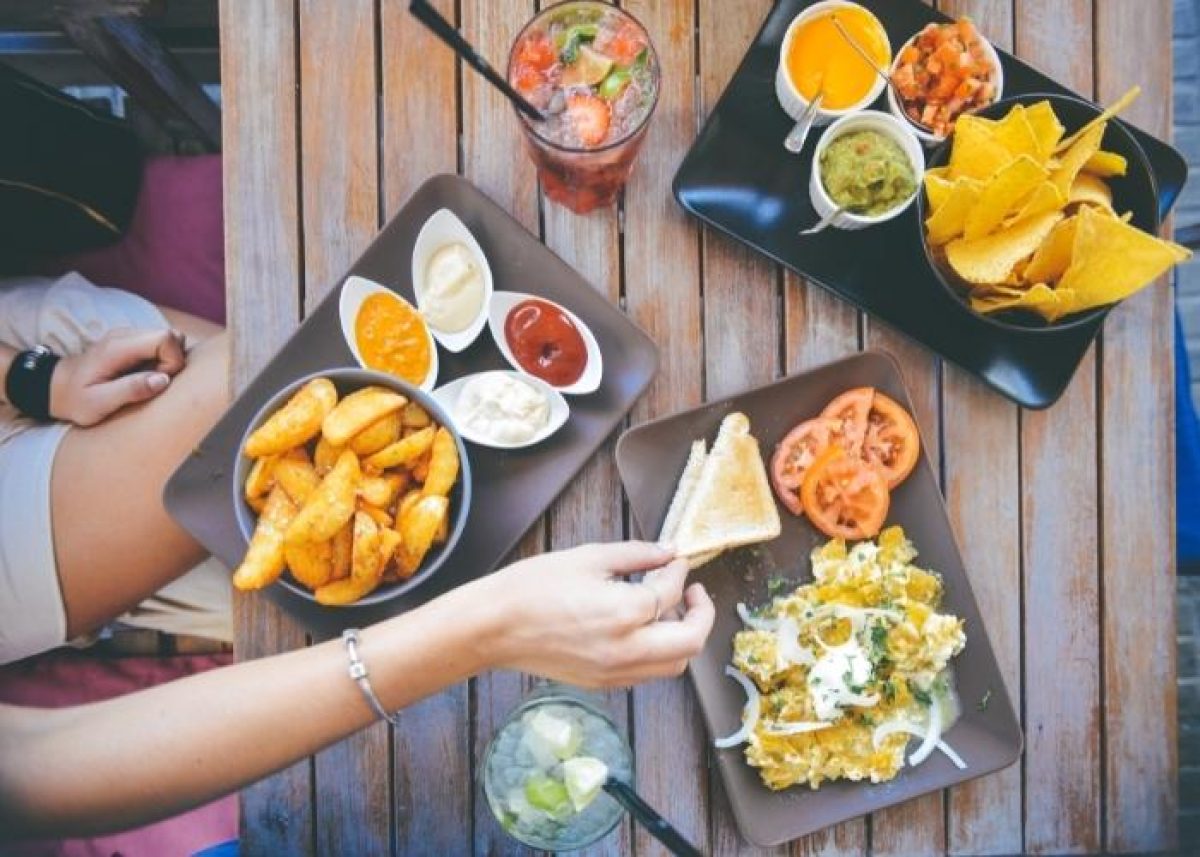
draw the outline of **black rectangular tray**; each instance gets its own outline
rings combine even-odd
[[[497,290],[521,291],[546,297],[568,307],[590,326],[604,356],[604,376],[599,390],[589,395],[568,397],[572,414],[563,428],[543,443],[523,450],[503,451],[468,444],[473,496],[466,527],[455,549],[435,575],[413,590],[379,604],[325,608],[276,584],[262,591],[319,636],[338,635],[344,627],[366,625],[412,608],[494,569],[624,418],[657,372],[658,350],[654,343],[602,295],[507,213],[466,180],[445,174],[424,183],[347,272],[380,282],[413,301],[410,270],[413,244],[424,221],[440,207],[452,210],[472,232],[489,260]],[[247,545],[234,516],[232,473],[242,435],[261,406],[282,387],[303,376],[323,369],[357,365],[341,331],[338,301],[342,279],[252,382],[167,483],[163,499],[170,514],[214,555],[232,568],[240,562]],[[485,327],[477,340],[459,355],[439,350],[439,386],[471,372],[508,367]]]
[[[820,133],[816,128],[799,156],[786,153],[781,143],[793,123],[776,101],[774,79],[782,39],[793,17],[816,0],[781,0],[772,9],[742,62],[675,175],[673,189],[680,206],[701,220],[863,309],[970,372],[1015,402],[1034,409],[1049,407],[1061,395],[1102,324],[1103,317],[1071,329],[1025,333],[998,329],[965,310],[941,285],[925,257],[916,205],[892,221],[857,232],[834,229],[802,238],[796,234],[818,220],[807,193],[812,152]],[[1187,177],[1186,161],[1174,148],[1144,132],[1127,125],[1146,154],[1157,181],[1160,215],[1167,216]],[[857,0],[883,22],[893,46],[898,47],[927,23],[950,20],[916,0]],[[1004,96],[1027,93],[1074,94],[1030,66],[999,50],[1004,76]],[[873,107],[887,110],[883,94]]]

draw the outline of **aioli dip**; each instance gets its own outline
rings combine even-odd
[[[527,442],[541,431],[549,420],[550,406],[546,396],[538,389],[527,383],[502,372],[490,372],[475,377],[465,385],[455,407],[455,416],[465,428],[476,434],[502,444],[517,444]]]
[[[439,247],[430,258],[423,279],[414,285],[422,313],[432,327],[443,333],[458,333],[469,327],[481,311],[484,298],[484,283],[482,271],[468,248],[462,243],[454,242]]]

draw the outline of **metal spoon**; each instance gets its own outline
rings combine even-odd
[[[899,89],[888,72],[882,69],[861,45],[851,36],[838,19],[836,13],[830,13],[831,20],[837,30],[868,65],[880,76],[884,79],[887,84],[893,91],[899,105],[904,106],[904,99]],[[906,113],[906,118],[915,126],[921,130],[932,135],[936,134],[931,127],[911,117]]]
[[[816,95],[806,108],[799,119],[785,138],[783,145],[786,150],[794,154],[800,152],[813,125],[818,109],[824,98],[823,89],[819,89]]]
[[[801,236],[819,233],[829,227],[838,216],[843,213],[857,214],[862,210],[862,206],[854,205],[844,205],[838,207],[834,210],[819,220],[814,226],[799,232]]]

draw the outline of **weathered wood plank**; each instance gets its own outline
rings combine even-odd
[[[622,491],[614,460],[615,438],[618,432],[601,447],[551,508],[547,520],[550,549],[559,550],[590,542],[620,541],[623,537]],[[585,216],[578,215],[543,197],[543,226],[546,245],[582,274],[590,284],[617,306],[620,301],[620,242],[617,207],[597,210]],[[627,817],[617,831],[581,853],[587,855],[618,855],[630,853],[632,848],[632,823]],[[605,708],[629,739],[628,720],[629,696],[627,691],[613,690],[602,695]]]
[[[1026,749],[1025,764],[1025,849],[1041,853],[1094,850],[1100,845],[1100,757],[1099,592],[1097,526],[1095,351],[1086,355],[1068,389],[1052,409],[1022,413],[1021,464],[1023,550]],[[1088,96],[1092,89],[1092,10],[1090,0],[1073,0],[1069,3],[1021,1],[1016,8],[1017,52],[1061,82]]]
[[[534,168],[522,149],[519,127],[512,108],[502,95],[470,68],[461,70],[462,174],[510,212],[530,231],[538,235],[538,195]],[[513,39],[535,11],[534,0],[462,0],[460,7],[460,32],[498,68],[504,69]],[[505,718],[532,686],[531,678],[510,672],[491,672],[472,682],[472,741],[475,772],[480,771],[486,746]],[[473,845],[475,853],[492,855],[525,854],[531,853],[503,832],[476,786],[470,784],[474,824]],[[540,553],[545,547],[545,519],[538,521],[507,561]]]
[[[1101,350],[1101,539],[1105,746],[1105,847],[1115,851],[1169,850],[1177,844],[1177,783],[1175,623],[1175,505],[1173,423],[1172,293],[1164,279],[1115,310],[1107,322]],[[1096,0],[1097,95],[1108,102],[1137,82],[1143,87],[1143,94],[1129,110],[1126,118],[1163,138],[1171,131],[1171,63],[1172,3],[1164,1],[1141,4]]]
[[[456,61],[454,55],[411,16],[404,0],[382,0],[380,7],[381,129],[380,181],[383,189],[384,220],[389,219],[430,175],[456,171],[458,139]],[[462,822],[471,816],[473,791],[468,683],[461,683],[403,712],[394,736],[393,781],[395,848],[397,854],[425,853],[460,854],[471,852],[471,827]],[[455,2],[440,0],[435,4],[449,21],[455,19]]]
[[[223,147],[227,322],[231,335],[233,389],[243,388],[291,333],[300,315],[299,201],[295,182],[297,150],[295,57],[296,41],[292,0],[248,4],[226,0],[220,7],[224,116]],[[248,853],[311,854],[312,808],[310,801],[311,761],[306,759],[241,792],[241,842]],[[248,660],[305,646],[304,630],[267,599],[242,595],[234,598],[235,649],[238,660]]]
[[[949,510],[993,648],[1013,699],[1019,701],[1021,652],[1019,491],[1019,434],[1017,410],[956,367],[943,366],[942,452],[944,461],[943,483]],[[1021,770],[1020,765],[948,791],[947,846],[952,853],[1012,853],[1021,849]],[[997,45],[1011,50],[1013,29],[1012,4],[1006,0],[944,0],[937,5],[949,15],[970,15]]]
[[[711,400],[771,381],[780,372],[779,337],[782,325],[778,297],[778,271],[769,261],[709,229],[702,229],[701,242],[704,306],[704,336],[705,398]],[[715,105],[772,5],[766,0],[744,0],[734,3],[717,0],[700,0],[698,11],[700,102],[704,117]],[[712,855],[786,854],[786,848],[759,851],[748,844],[738,832],[719,776],[712,776],[709,795]],[[709,770],[716,770],[710,757]]]
[[[663,74],[659,104],[625,196],[625,261],[627,310],[661,348],[659,375],[634,412],[635,422],[698,404],[702,395],[701,365],[703,360],[699,279],[698,231],[673,201],[669,184],[679,161],[696,133],[694,32],[696,23],[693,4],[633,0],[622,4],[645,25],[657,50]],[[637,785],[649,802],[669,812],[673,823],[702,851],[709,852],[707,774],[704,765],[706,739],[693,692],[683,678],[640,687],[633,690],[633,725],[638,756]],[[638,855],[666,853],[659,844],[637,829],[634,844]]]
[[[372,0],[300,0],[299,9],[302,216],[304,228],[305,306],[311,312],[373,237],[378,225],[378,164],[375,63],[375,12]],[[316,755],[317,851],[324,855],[388,853],[391,839],[391,792],[388,726],[379,723]]]

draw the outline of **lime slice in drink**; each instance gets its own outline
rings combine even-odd
[[[613,60],[585,45],[579,47],[577,58],[573,63],[565,67],[562,74],[561,81],[564,86],[582,85],[593,86],[605,79],[613,65]]]
[[[570,798],[567,789],[562,782],[542,774],[535,774],[526,781],[525,788],[525,795],[530,805],[544,811],[552,816],[559,816],[570,809]]]
[[[598,758],[584,756],[570,759],[563,762],[563,769],[565,788],[576,811],[581,813],[597,796],[608,776],[608,766]]]

